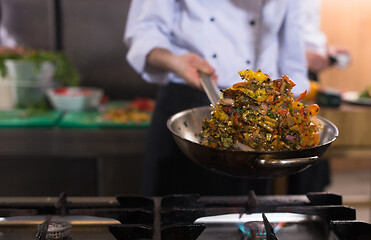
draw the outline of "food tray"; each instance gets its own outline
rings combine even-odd
[[[359,97],[360,93],[356,91],[347,91],[349,92],[344,92],[342,95],[342,100],[347,103],[366,106],[371,106],[371,98],[361,98]]]
[[[132,122],[125,123],[106,121],[101,118],[101,113],[97,112],[70,112],[65,114],[61,121],[59,123],[59,127],[64,128],[145,128],[149,126],[150,122],[144,122],[139,124]]]
[[[0,128],[6,128],[29,127],[51,127],[56,126],[58,122],[62,116],[62,112],[58,111],[35,111],[23,109],[18,109],[14,110],[10,110],[0,111]]]
[[[129,122],[117,122],[104,120],[102,117],[102,113],[98,111],[83,111],[81,112],[66,112],[62,119],[59,123],[59,127],[64,128],[146,128],[150,126],[150,121],[140,122],[141,123]],[[114,101],[109,104],[106,108],[116,108],[123,107],[124,105],[129,103],[129,101]]]

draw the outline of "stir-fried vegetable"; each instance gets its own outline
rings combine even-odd
[[[251,70],[245,70],[238,73],[244,81],[233,85],[233,87],[222,90],[222,95],[217,105],[213,110],[212,115],[210,120],[204,120],[202,124],[202,134],[204,138],[204,144],[213,148],[226,149],[253,149],[259,151],[268,151],[291,150],[301,149],[316,146],[320,140],[320,136],[319,132],[322,127],[321,123],[316,116],[319,111],[319,106],[315,104],[308,106],[300,102],[306,95],[306,90],[295,100],[291,91],[296,84],[286,75],[282,76],[283,79],[271,80],[270,76],[259,71],[255,72]]]

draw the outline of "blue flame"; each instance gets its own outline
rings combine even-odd
[[[262,228],[256,229],[251,229],[249,225],[244,223],[238,223],[238,227],[243,234],[247,237],[252,237],[252,231],[254,231],[254,235],[260,237],[266,236],[266,231],[264,227],[263,222],[261,222],[262,226]],[[281,223],[272,223],[273,227],[274,233],[278,233],[276,232],[286,224],[279,222]]]
[[[245,228],[244,223],[238,223],[238,226],[242,233],[247,236],[251,236],[251,232]]]

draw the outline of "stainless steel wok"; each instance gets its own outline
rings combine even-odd
[[[324,118],[318,117],[323,123],[324,127],[319,145],[315,147],[301,150],[268,152],[256,151],[222,150],[216,149],[202,145],[200,136],[202,120],[210,118],[212,109],[210,106],[204,106],[183,111],[176,114],[169,118],[167,125],[180,149],[193,161],[205,168],[218,173],[234,177],[249,178],[270,178],[284,176],[299,172],[318,162],[319,158],[338,137],[338,128],[332,123]]]

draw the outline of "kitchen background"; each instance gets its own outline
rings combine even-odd
[[[114,129],[92,131],[79,129],[61,131],[57,129],[8,129],[4,128],[1,134],[0,154],[2,159],[0,169],[2,178],[8,180],[0,182],[0,195],[4,196],[41,195],[57,195],[61,190],[66,191],[70,195],[113,195],[119,193],[133,194],[138,193],[138,189],[141,161],[143,153],[146,128],[124,129],[118,130]],[[125,61],[126,49],[122,41],[126,16],[131,1],[114,0],[110,1],[92,0],[65,1],[53,0],[3,0],[1,4],[1,37],[2,44],[7,46],[22,45],[35,49],[54,50],[62,51],[78,70],[82,78],[81,85],[102,88],[110,100],[129,100],[139,97],[154,98],[156,91],[156,86],[145,83],[131,68]]]
[[[62,190],[71,195],[95,196],[138,193],[141,165],[146,134],[146,127],[141,128],[99,129],[38,129],[1,129],[0,134],[0,196],[41,196],[58,195]],[[1,0],[1,28],[0,32],[2,45],[24,45],[35,49],[62,50],[82,75],[82,85],[103,88],[106,95],[112,100],[130,100],[138,97],[155,98],[156,86],[144,82],[131,68],[125,60],[126,49],[122,41],[126,17],[130,3],[128,0]],[[345,91],[355,90],[360,91],[370,84],[369,73],[369,64],[371,60],[371,33],[364,29],[371,29],[371,3],[366,0],[323,0],[322,13],[322,27],[328,38],[329,43],[348,47],[352,53],[352,65],[346,69],[332,68],[321,74],[321,87]],[[368,124],[369,109],[355,110],[360,116],[362,124],[346,125],[340,120],[336,124],[340,129],[339,146],[335,149],[331,158],[332,174],[332,182],[327,190],[343,195],[346,204],[356,207],[358,218],[369,222],[371,217],[371,155],[369,139],[370,131]],[[352,139],[342,139],[342,129],[352,129],[351,138],[361,136],[360,144],[354,145]],[[346,154],[335,152],[346,146],[350,146]],[[336,116],[344,119],[335,108]],[[353,113],[350,109],[347,116],[351,118]],[[355,130],[362,125],[363,129]]]

